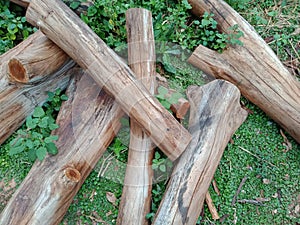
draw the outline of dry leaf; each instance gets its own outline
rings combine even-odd
[[[283,152],[287,152],[292,149],[292,145],[287,138],[281,129],[280,128],[280,133],[284,140],[284,143],[283,144],[286,148],[287,149]]]
[[[117,199],[113,193],[111,192],[106,192],[106,196],[107,200],[115,206],[117,206],[116,203]]]

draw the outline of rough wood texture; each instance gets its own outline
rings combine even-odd
[[[16,55],[21,54],[26,51],[31,51],[27,47],[30,43],[39,38],[39,32],[32,35],[27,39],[12,49],[0,56],[0,128],[0,144],[2,144],[17,128],[21,126],[27,116],[31,114],[36,106],[41,105],[44,103],[48,96],[47,91],[54,92],[58,88],[65,89],[68,84],[70,76],[72,75],[69,71],[74,65],[74,63],[70,61],[54,73],[44,78],[47,78],[39,81],[41,82],[36,81],[34,85],[29,84],[27,85],[11,83],[7,76],[7,62]]]
[[[64,64],[71,60],[68,55],[64,52],[56,45],[45,36],[41,31],[37,31],[37,32],[33,34],[29,41],[24,41],[22,44],[24,47],[21,52],[14,55],[8,62],[8,66],[7,71],[9,79],[14,82],[27,83],[35,83],[39,82],[43,79],[46,79],[48,75],[52,74],[56,71]],[[27,44],[27,46],[24,45]]]
[[[117,224],[129,225],[136,224],[149,224],[145,216],[151,211],[151,196],[153,172],[151,167],[154,150],[154,145],[149,137],[135,121],[130,121],[130,139],[127,165],[119,211],[117,222]],[[155,45],[152,24],[152,16],[151,12],[145,9],[137,8],[127,10],[126,15],[127,42],[128,44],[128,62],[130,67],[137,77],[147,87],[151,94],[154,94],[155,84],[155,60]]]
[[[135,76],[128,66],[119,58],[117,54],[113,51],[74,13],[60,0],[31,0],[26,15],[27,21],[39,27],[45,35],[60,47],[84,69],[88,70],[90,74],[99,86],[103,88],[109,93],[113,95],[115,99],[126,113],[140,125],[153,141],[171,160],[175,160],[184,151],[191,139],[190,135],[155,98],[149,92],[141,83],[136,80]]]
[[[191,106],[190,111],[189,130],[193,137],[189,146],[179,159],[174,168],[164,196],[154,220],[154,225],[165,225],[196,224],[198,218],[201,212],[204,200],[213,176],[227,144],[235,130],[239,127],[246,118],[247,114],[241,107],[239,103],[240,93],[236,87],[227,81],[217,80],[201,87],[192,86],[188,88],[187,95]]]
[[[68,101],[64,102],[58,115],[57,122],[60,126],[53,134],[60,136],[56,144],[59,150],[57,155],[53,156],[48,156],[41,162],[37,161],[34,165],[25,179],[12,197],[0,216],[0,224],[11,225],[21,224],[40,225],[40,224],[47,225],[59,224],[75,195],[117,132],[120,126],[120,119],[123,113],[117,103],[102,90],[98,86],[88,75],[82,74],[81,70],[77,68],[76,75],[68,89],[67,94],[69,98]]]
[[[201,46],[196,49],[188,61],[202,70],[206,73],[229,81],[235,84],[240,90],[243,95],[259,107],[290,134],[300,144],[300,83],[294,79],[294,78],[283,65],[272,50],[247,22],[236,12],[222,0],[210,0],[206,1],[198,0],[188,0],[192,7],[193,13],[200,16],[205,11],[213,13],[215,18],[219,25],[221,30],[228,33],[228,27],[238,24],[240,30],[244,33],[244,37],[239,39],[243,42],[243,46],[231,46],[221,54]]]

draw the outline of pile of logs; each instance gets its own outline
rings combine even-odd
[[[200,16],[204,11],[213,12],[221,30],[226,33],[231,25],[238,24],[244,35],[241,39],[243,46],[229,46],[222,55],[202,46],[198,47],[188,61],[212,76],[223,79],[215,80],[201,87],[190,86],[186,92],[190,107],[189,126],[187,131],[153,96],[156,88],[155,79],[155,48],[151,13],[144,9],[129,9],[126,14],[126,24],[128,39],[128,65],[112,50],[73,12],[61,0],[12,0],[17,3],[27,7],[26,18],[30,23],[39,28],[37,32],[8,52],[0,56],[0,127],[0,144],[4,142],[24,121],[27,116],[31,114],[35,106],[43,104],[46,97],[46,91],[53,91],[58,88],[65,89],[69,98],[62,106],[56,122],[60,127],[53,132],[60,137],[56,142],[59,152],[54,156],[47,156],[42,162],[37,161],[0,215],[0,224],[59,224],[76,194],[85,180],[117,133],[120,127],[120,120],[125,112],[131,119],[130,141],[127,166],[117,224],[148,224],[145,215],[150,212],[152,176],[151,163],[155,146],[160,148],[175,165],[162,201],[152,224],[195,224],[201,212],[205,197],[209,203],[207,191],[224,150],[232,135],[247,117],[247,113],[239,104],[240,92],[264,111],[300,143],[300,85],[289,73],[271,50],[248,23],[222,0],[189,0],[194,14]]]

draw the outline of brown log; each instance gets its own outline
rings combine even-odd
[[[59,224],[77,192],[113,138],[120,127],[120,119],[123,113],[120,107],[102,90],[98,86],[88,75],[84,74],[81,69],[73,70],[76,75],[68,89],[67,94],[69,98],[62,106],[56,122],[61,126],[52,134],[60,136],[56,144],[58,148],[58,154],[54,156],[47,156],[42,162],[37,161],[0,215],[0,224],[11,225],[22,224],[41,225],[50,225]]]
[[[219,215],[215,206],[212,199],[210,194],[209,191],[206,193],[205,200],[205,201],[212,216],[213,221],[214,220],[216,220],[220,219]]]
[[[188,88],[187,95],[191,106],[190,110],[189,129],[193,137],[189,146],[179,159],[173,170],[172,174],[165,193],[156,215],[153,224],[161,225],[166,224],[172,224],[176,225],[185,224],[196,224],[198,218],[201,212],[207,191],[225,148],[232,135],[246,118],[247,112],[241,108],[239,103],[240,97],[240,92],[236,87],[227,81],[215,80],[201,87],[192,86]]]
[[[30,51],[28,47],[31,43],[37,43],[36,40],[40,40],[41,36],[41,32],[37,32],[12,49],[0,56],[0,128],[0,145],[25,121],[26,117],[32,113],[35,107],[44,103],[48,96],[47,93],[49,91],[53,92],[58,88],[65,89],[68,84],[69,79],[72,74],[68,72],[74,65],[74,63],[70,61],[61,67],[54,73],[47,76],[45,80],[36,80],[35,85],[27,84],[29,85],[15,84],[11,83],[7,76],[7,64],[10,59],[17,55]]]
[[[170,109],[178,119],[184,119],[185,116],[189,109],[190,105],[188,101],[184,98],[180,98],[176,104],[171,104]]]
[[[9,79],[13,82],[28,83],[35,83],[39,82],[43,79],[46,79],[48,75],[52,74],[56,71],[64,64],[71,60],[68,55],[64,52],[45,36],[41,31],[35,32],[30,39],[22,42],[23,47],[22,51],[17,53],[9,59],[7,71]]]
[[[140,125],[153,141],[171,160],[175,160],[184,150],[190,141],[191,136],[161,104],[149,92],[141,83],[137,81],[134,74],[126,64],[121,60],[117,54],[113,51],[73,12],[60,0],[31,0],[30,4],[27,10],[26,15],[27,21],[39,27],[44,34],[61,48],[76,62],[84,69],[88,70],[90,74],[98,85],[114,96],[115,99],[126,113]]]
[[[244,96],[263,110],[269,116],[282,127],[300,144],[300,84],[289,72],[283,65],[275,54],[262,38],[257,34],[252,26],[244,20],[241,16],[222,0],[210,0],[206,1],[198,0],[188,0],[192,7],[193,13],[200,16],[205,11],[213,13],[215,18],[219,25],[221,30],[226,33],[230,32],[228,27],[238,24],[239,28],[245,35],[239,39],[243,42],[243,46],[230,46],[221,54],[200,45],[194,52],[188,61],[205,72],[217,78],[221,78],[229,81],[236,85]]]
[[[119,212],[117,220],[117,224],[126,224],[130,225],[135,224],[149,224],[145,216],[151,211],[151,196],[153,173],[151,166],[154,152],[154,145],[149,137],[135,121],[130,121],[130,139],[128,155],[128,159],[125,176],[121,200],[119,207]],[[155,84],[155,77],[156,73],[155,66],[155,47],[152,23],[152,15],[150,11],[140,8],[133,8],[126,11],[126,22],[128,49],[128,62],[130,67],[137,77],[147,87],[151,94],[154,94]]]

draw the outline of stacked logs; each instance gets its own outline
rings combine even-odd
[[[36,162],[23,182],[0,215],[0,224],[59,224],[77,192],[120,128],[120,119],[126,113],[131,119],[130,141],[127,166],[117,224],[148,224],[145,215],[150,211],[152,175],[151,164],[154,147],[159,147],[176,164],[159,208],[155,216],[153,224],[195,224],[200,214],[204,200],[209,197],[208,188],[227,144],[235,131],[248,116],[239,104],[240,92],[260,107],[292,135],[300,143],[300,89],[299,84],[288,72],[270,49],[254,31],[237,13],[221,0],[190,0],[194,14],[201,16],[204,11],[214,12],[223,32],[227,31],[228,26],[237,24],[244,33],[243,46],[231,46],[221,55],[202,46],[198,47],[188,60],[207,73],[226,80],[215,80],[201,87],[192,86],[187,89],[188,102],[173,106],[173,110],[181,116],[186,112],[186,105],[190,105],[190,115],[188,132],[153,96],[155,89],[155,59],[154,42],[151,13],[143,9],[131,9],[126,13],[128,42],[128,57],[129,67],[85,24],[61,0],[12,0],[17,3],[27,7],[26,19],[40,30],[11,50],[0,57],[1,82],[0,87],[0,124],[4,129],[0,133],[0,144],[19,127],[36,105],[41,105],[45,100],[45,91],[52,91],[57,88],[67,88],[68,100],[62,104],[57,120],[60,127],[52,133],[60,137],[56,144],[60,152],[54,156],[48,156],[41,162]]]

